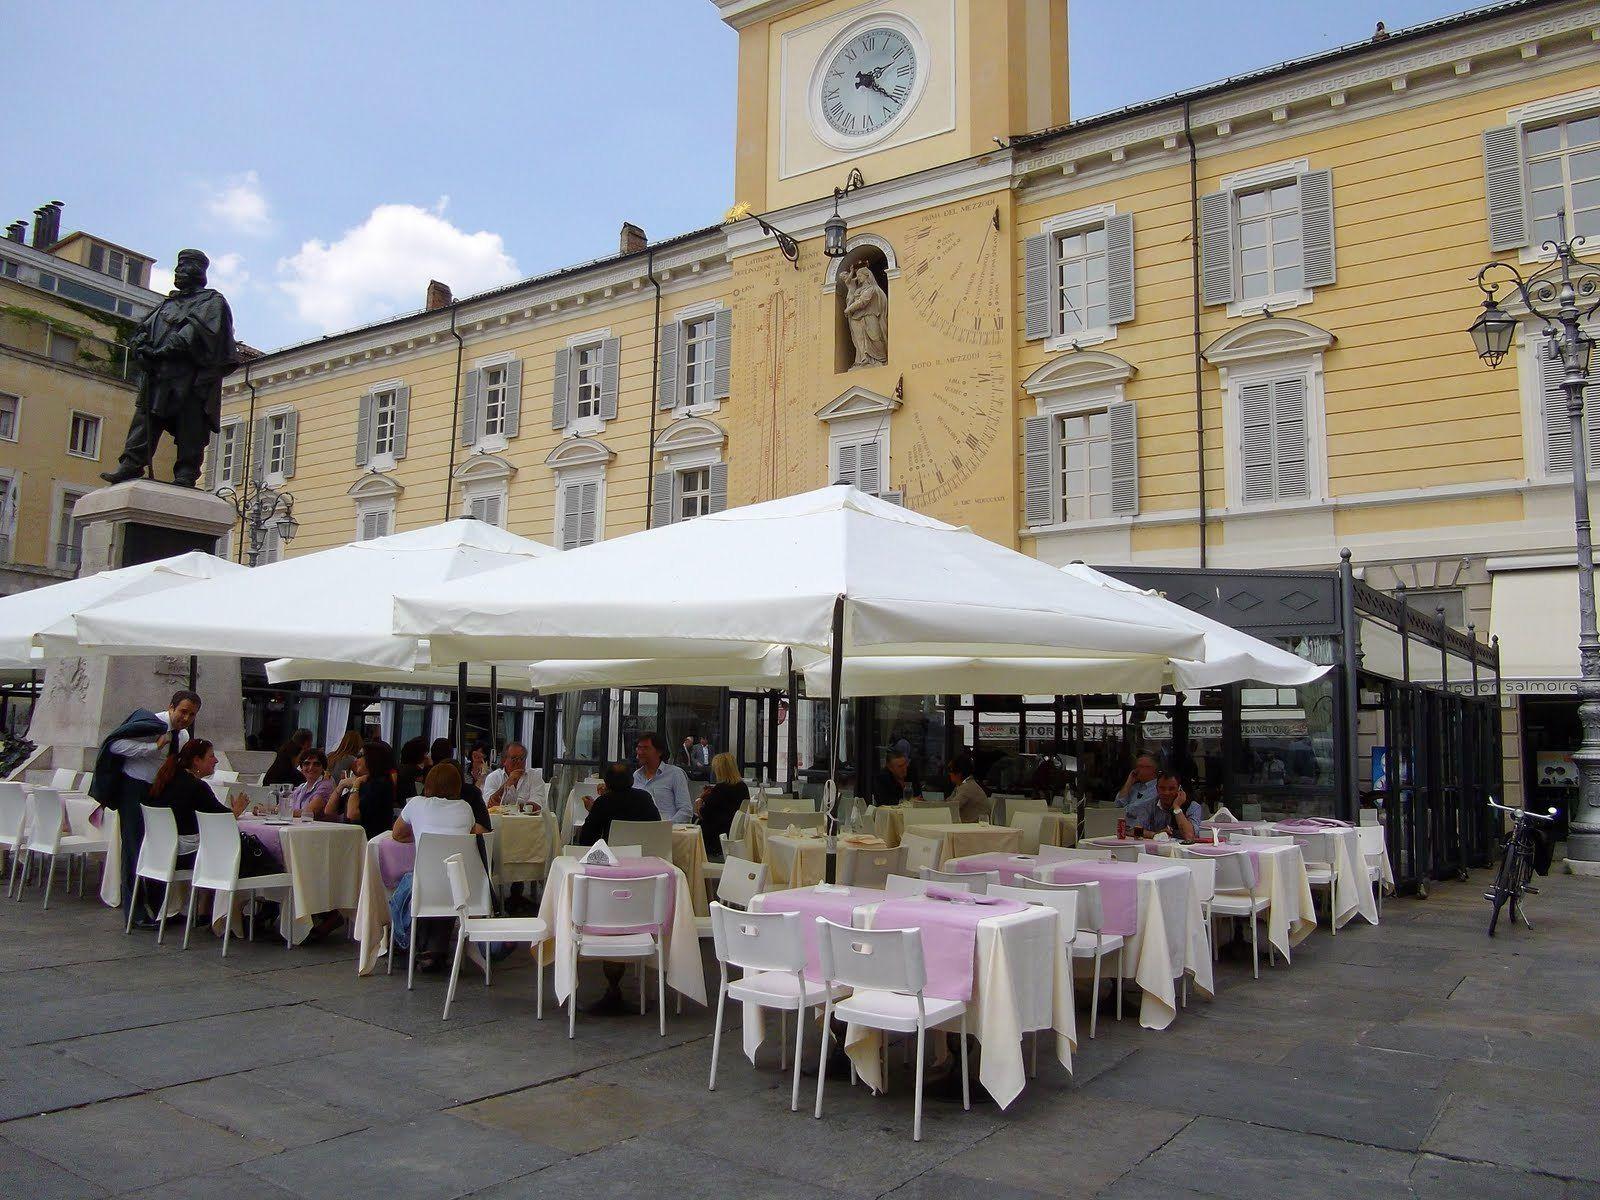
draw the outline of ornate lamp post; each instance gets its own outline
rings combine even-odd
[[[268,529],[274,529],[282,543],[292,542],[298,531],[298,520],[293,516],[294,496],[288,492],[280,492],[266,484],[250,480],[239,487],[225,486],[217,490],[215,494],[231,503],[249,540],[249,566],[255,567],[265,546]]]
[[[1492,367],[1498,366],[1512,345],[1519,321],[1499,306],[1497,294],[1502,286],[1543,324],[1544,352],[1561,363],[1571,438],[1580,620],[1579,647],[1581,669],[1578,685],[1583,744],[1574,755],[1580,778],[1578,810],[1570,815],[1567,859],[1584,873],[1600,873],[1600,635],[1597,630],[1583,397],[1590,382],[1590,359],[1595,341],[1583,328],[1600,307],[1600,265],[1579,260],[1576,252],[1584,237],[1566,238],[1565,216],[1560,214],[1560,240],[1545,242],[1542,248],[1555,256],[1551,263],[1526,277],[1508,262],[1494,261],[1482,267],[1476,281],[1486,297],[1482,311],[1470,330],[1478,355]]]

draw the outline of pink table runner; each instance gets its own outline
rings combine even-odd
[[[281,842],[281,833],[285,826],[265,823],[262,819],[243,818],[237,821],[239,831],[253,834],[276,862],[283,865],[284,857]]]
[[[675,865],[657,857],[645,856],[637,859],[624,860],[615,866],[600,864],[581,864],[581,871],[585,876],[617,880],[640,880],[666,876],[670,880],[675,870]],[[676,889],[669,882],[663,930],[670,930],[673,923]],[[605,936],[655,932],[654,926],[643,925],[632,927],[605,930]]]
[[[988,852],[950,860],[944,868],[947,872],[962,873],[978,873],[998,871],[1001,885],[1014,885],[1025,877],[1038,878],[1039,856],[1035,855]]]
[[[919,930],[926,972],[925,995],[937,998],[970,1002],[973,990],[977,925],[982,919],[1022,912],[1028,907],[1012,901],[931,888],[925,897],[890,900],[878,906],[872,918],[873,929],[914,929]]]
[[[378,842],[378,854],[380,874],[384,887],[392,891],[406,873],[414,870],[416,851],[415,842],[398,842],[390,838]]]
[[[1043,877],[1051,882],[1064,883],[1098,882],[1100,886],[1103,932],[1132,937],[1138,932],[1138,880],[1141,875],[1169,868],[1168,864],[1151,864],[1116,862],[1108,863],[1078,860],[1066,860],[1043,865]]]
[[[820,916],[838,924],[849,926],[853,923],[854,910],[859,906],[883,902],[888,894],[883,890],[860,887],[852,887],[822,892],[813,887],[763,893],[759,911],[766,913],[795,913],[801,915],[801,929],[807,956],[805,977],[814,982],[821,982],[819,940],[815,919]]]

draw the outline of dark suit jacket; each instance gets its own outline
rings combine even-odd
[[[611,823],[615,820],[637,821],[660,820],[661,816],[651,795],[642,789],[632,788],[623,793],[602,792],[594,801],[583,824],[574,835],[574,845],[593,845],[598,841],[609,837]]]

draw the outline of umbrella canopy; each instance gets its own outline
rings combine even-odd
[[[425,641],[419,646],[416,667],[388,668],[304,658],[281,658],[268,661],[266,667],[267,680],[273,684],[306,681],[330,680],[418,687],[456,688],[460,682],[456,667],[433,666],[428,663],[428,650]],[[528,663],[496,663],[495,685],[502,691],[527,692],[533,690]],[[469,664],[468,687],[487,689],[491,682],[489,664]]]
[[[190,552],[164,559],[115,569],[0,598],[0,666],[13,670],[43,669],[48,660],[78,654],[76,615],[100,605],[163,592],[202,581],[246,573],[247,568],[206,553]]]
[[[842,651],[849,655],[1029,656],[1055,658],[1195,657],[1203,643],[1196,631],[1130,607],[1124,599],[981,537],[840,485],[653,529],[431,590],[419,587],[395,599],[395,632],[430,639],[433,661],[748,657],[750,645],[832,653],[836,602],[841,601]]]
[[[558,553],[550,547],[473,519],[459,519],[422,529],[346,545],[250,569],[246,574],[210,580],[170,594],[103,606],[78,625],[79,641],[86,646],[122,653],[213,653],[268,658],[291,656],[326,662],[408,670],[419,662],[419,639],[395,634],[391,615],[396,591],[472,579],[502,567]]]

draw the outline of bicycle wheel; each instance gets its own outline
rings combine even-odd
[[[1516,842],[1512,840],[1506,847],[1496,873],[1489,897],[1492,907],[1488,928],[1488,937],[1494,937],[1501,909],[1514,894],[1520,868],[1520,856]]]

